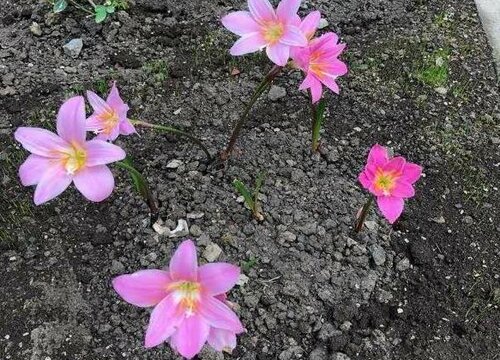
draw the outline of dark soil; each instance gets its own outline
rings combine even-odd
[[[160,218],[172,229],[179,219],[186,219],[203,259],[216,244],[223,251],[218,260],[241,264],[246,278],[229,295],[249,332],[241,336],[232,357],[204,349],[200,359],[308,359],[312,360],[379,359],[500,360],[500,226],[498,186],[500,181],[500,98],[488,47],[472,1],[452,0],[321,0],[304,2],[303,14],[317,7],[348,46],[345,58],[351,73],[341,81],[341,96],[327,95],[328,113],[321,154],[310,155],[309,114],[306,97],[297,90],[302,75],[288,72],[275,81],[288,95],[273,101],[265,95],[258,103],[239,142],[239,155],[231,160],[225,172],[207,165],[203,152],[184,140],[148,131],[118,140],[148,179],[160,205]],[[149,312],[122,302],[109,285],[113,275],[164,266],[182,238],[166,238],[153,230],[147,207],[135,192],[126,174],[116,168],[117,188],[108,201],[92,205],[73,188],[45,206],[35,207],[32,201],[33,189],[20,186],[16,170],[27,155],[13,140],[12,133],[20,125],[54,128],[56,111],[63,99],[89,88],[106,93],[110,80],[117,80],[124,98],[131,104],[131,118],[181,127],[201,137],[214,155],[223,148],[231,127],[252,90],[271,66],[262,54],[235,59],[226,51],[235,39],[217,21],[223,13],[245,7],[244,1],[178,1],[136,0],[136,5],[99,25],[76,10],[50,17],[48,5],[27,0],[4,0],[0,9],[0,254],[0,359],[177,359],[167,345],[146,351],[142,343]],[[391,229],[375,210],[369,216],[367,226],[359,236],[352,233],[353,216],[367,197],[355,180],[374,142],[390,146],[396,152],[424,166],[425,176],[417,184],[417,197],[408,201],[403,218]],[[231,183],[236,176],[250,186],[261,171],[268,172],[262,192],[265,221],[257,223],[238,200]],[[66,55],[61,47],[72,38],[83,38],[84,48],[76,60]],[[34,20],[41,26],[42,36],[36,36],[28,30]],[[173,158],[183,162],[176,170],[166,167]],[[230,76],[233,67],[241,70],[240,76]]]

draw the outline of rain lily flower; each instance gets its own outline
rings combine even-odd
[[[402,212],[404,207],[404,199],[413,197],[415,193],[413,185],[421,176],[422,170],[421,166],[408,162],[401,156],[390,158],[385,147],[376,144],[371,148],[366,166],[359,176],[359,180],[363,187],[376,196],[378,206],[382,213],[388,220],[392,224],[398,219]]]
[[[113,141],[117,138],[119,134],[124,135],[129,135],[136,132],[135,128],[127,118],[127,113],[129,109],[128,105],[124,103],[120,96],[115,83],[114,83],[106,101],[105,101],[92,91],[87,91],[87,97],[94,111],[93,115],[88,118],[87,123],[87,130],[97,133],[97,139]]]
[[[310,89],[313,103],[316,103],[322,97],[322,85],[324,85],[337,94],[340,90],[336,81],[337,77],[347,74],[347,65],[337,58],[345,48],[345,44],[338,44],[338,36],[334,33],[330,32],[311,40],[307,47],[297,48],[292,53],[294,62],[300,69],[306,73],[306,76],[299,88],[301,90]],[[311,19],[305,26],[309,29],[308,35],[314,24],[315,19]]]
[[[109,168],[105,165],[125,158],[125,152],[119,147],[101,140],[94,140],[86,141],[86,132],[85,125],[86,119],[84,97],[79,96],[68,99],[61,107],[57,116],[57,135],[45,129],[28,127],[19,127],[14,134],[16,140],[21,143],[24,148],[32,153],[20,167],[19,174],[23,186],[37,185],[34,196],[35,205],[39,205],[52,199],[59,195],[73,182],[77,188],[87,199],[96,202],[106,199],[114,189],[114,178]]]
[[[168,341],[173,349],[177,351],[183,356],[190,359],[200,352],[203,346],[207,341],[214,349],[231,351],[236,345],[236,335],[245,330],[237,316],[226,304],[225,295],[237,282],[240,272],[239,267],[225,263],[211,263],[198,267],[196,249],[194,243],[190,240],[184,240],[176,251],[170,261],[168,270],[143,270],[130,274],[119,276],[113,280],[113,286],[116,292],[127,302],[140,307],[149,307],[154,306],[146,333],[145,340],[145,347],[150,348]]]
[[[285,66],[288,61],[290,54],[290,47],[297,46],[301,47],[307,45],[307,38],[297,25],[297,12],[300,6],[300,0],[282,0],[275,11],[268,0],[248,0],[248,6],[250,11],[239,11],[228,14],[222,18],[222,24],[230,31],[242,37],[230,48],[230,53],[235,56],[250,53],[266,48],[267,57],[278,66]]]

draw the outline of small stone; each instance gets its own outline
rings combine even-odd
[[[182,166],[182,161],[177,159],[174,159],[167,163],[166,167],[169,169],[177,169],[181,164]]]
[[[73,58],[77,58],[80,54],[83,47],[83,43],[82,39],[78,38],[77,39],[73,39],[63,46],[64,53],[69,56]]]
[[[473,224],[474,221],[472,217],[468,215],[467,215],[463,218],[463,222],[469,225],[472,224]]]
[[[120,262],[116,260],[113,260],[112,262],[111,269],[111,273],[113,274],[117,274],[122,273],[126,270],[125,269],[124,265]]]
[[[328,27],[329,23],[326,18],[321,18],[318,25],[318,29],[320,29],[320,30],[325,28]]]
[[[339,352],[338,352],[332,355],[331,360],[352,360],[346,354]]]
[[[286,91],[284,88],[277,86],[273,85],[270,89],[268,93],[268,98],[272,101],[276,101],[286,96]]]
[[[445,219],[442,215],[439,217],[432,218],[429,220],[439,224],[443,224],[447,221]]]
[[[349,321],[345,321],[345,322],[341,324],[340,329],[345,332],[349,331],[352,325],[353,324]]]
[[[322,348],[317,348],[312,351],[309,356],[309,360],[323,360],[327,358],[327,352],[325,348],[321,347]]]
[[[402,272],[408,270],[410,267],[410,262],[408,258],[404,258],[398,262],[396,266],[396,270]]]
[[[498,137],[491,137],[491,141],[493,145],[497,145],[500,144],[500,138]]]
[[[29,28],[31,32],[32,33],[36,36],[40,36],[42,35],[42,31],[40,26],[37,22],[33,22]]]
[[[222,254],[222,250],[218,245],[214,243],[210,243],[205,249],[202,255],[208,262],[212,262],[214,261]]]
[[[386,259],[386,254],[384,250],[381,246],[377,244],[374,244],[368,247],[371,254],[375,264],[378,266],[382,266],[385,263]]]
[[[1,96],[14,95],[16,94],[16,90],[12,87],[11,86],[7,86],[7,87],[0,90],[0,94]]]
[[[200,213],[192,212],[194,213],[189,213],[186,215],[187,219],[200,219],[204,217],[204,213],[202,212],[198,212]]]
[[[198,225],[194,224],[196,225],[192,225],[190,229],[190,234],[195,237],[199,237],[202,233],[202,232],[201,228]]]
[[[248,283],[249,279],[245,274],[241,273],[239,276],[238,281],[235,283],[239,286],[242,287],[246,284]]]
[[[438,87],[434,89],[438,94],[442,95],[446,95],[448,93],[448,89],[444,87]]]

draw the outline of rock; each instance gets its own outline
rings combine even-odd
[[[472,217],[468,215],[467,215],[463,218],[463,222],[469,225],[473,223],[474,222]]]
[[[12,87],[11,86],[7,86],[7,87],[0,90],[0,94],[1,96],[14,95],[16,94],[16,90]]]
[[[408,258],[404,258],[398,262],[396,266],[396,270],[402,272],[408,270],[410,267],[410,262]]]
[[[208,262],[212,262],[216,260],[222,253],[222,249],[216,244],[214,243],[210,243],[205,249],[202,255],[202,257],[206,259]]]
[[[191,225],[190,231],[191,235],[195,237],[199,237],[202,233],[201,228],[197,225],[193,225],[192,227]]]
[[[321,18],[318,25],[318,29],[320,29],[320,30],[325,28],[328,27],[329,23],[325,18]]]
[[[439,224],[443,224],[447,221],[445,219],[442,215],[438,217],[431,218],[430,221],[432,221]]]
[[[124,265],[120,262],[116,260],[113,260],[112,262],[111,269],[111,273],[114,274],[119,274],[124,272],[125,270],[125,269]]]
[[[339,352],[338,352],[334,354],[333,355],[330,359],[333,360],[350,360],[350,359],[346,354]]]
[[[32,33],[36,36],[40,36],[42,35],[42,31],[40,26],[37,22],[33,22],[29,29],[30,29],[31,33]]]
[[[238,280],[235,284],[241,287],[248,283],[249,279],[246,275],[241,273],[239,276]]]
[[[182,166],[182,161],[177,159],[174,159],[172,160],[165,166],[169,169],[177,169],[181,164]]]
[[[196,213],[198,212],[192,212],[194,213],[189,213],[186,215],[187,219],[200,219],[204,217],[204,213],[202,212]]]
[[[321,347],[319,348],[317,348],[312,351],[309,356],[309,360],[323,360],[327,358],[327,352],[325,348]]]
[[[273,85],[270,89],[268,93],[268,98],[272,101],[276,101],[286,96],[286,91],[284,88],[277,86]]]
[[[340,329],[345,332],[349,331],[352,325],[353,324],[349,321],[346,321],[340,325]]]
[[[386,259],[386,254],[384,250],[381,246],[377,244],[373,244],[368,248],[371,254],[375,264],[378,266],[382,266],[385,263]]]
[[[287,349],[281,352],[279,356],[279,360],[289,360],[301,358],[303,353],[303,349],[299,346],[292,346]]]
[[[438,87],[434,89],[438,94],[442,95],[446,95],[448,93],[448,89],[444,87]]]
[[[159,218],[153,225],[153,229],[160,235],[169,237],[173,238],[174,237],[180,237],[185,236],[189,234],[189,228],[187,223],[186,220],[182,219],[178,220],[178,222],[176,228],[172,230],[167,226],[165,226],[163,221]]]
[[[64,53],[69,56],[73,58],[77,58],[80,54],[83,47],[83,43],[82,39],[78,38],[77,39],[73,39],[63,46]]]

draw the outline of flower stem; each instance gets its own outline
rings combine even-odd
[[[208,150],[199,139],[188,133],[184,131],[168,126],[153,124],[139,120],[135,120],[129,119],[132,124],[153,129],[171,133],[181,136],[183,136],[187,138],[197,145],[203,150],[210,161],[212,161],[212,157]]]
[[[370,196],[365,204],[361,210],[361,211],[358,217],[357,216],[357,221],[355,227],[355,232],[358,233],[362,230],[364,223],[369,212],[371,208],[371,206],[373,202],[373,198],[374,197]]]
[[[260,96],[269,88],[276,76],[280,73],[283,68],[282,66],[275,65],[265,77],[255,90],[250,100],[246,106],[243,113],[236,124],[234,128],[228,143],[225,150],[221,151],[221,159],[226,160],[230,157],[243,126],[247,119],[251,109]]]
[[[77,3],[73,0],[69,0],[70,3],[77,8],[91,15],[94,15],[94,13],[86,8]]]
[[[314,103],[313,104],[311,91],[309,91],[309,96],[310,104],[312,119],[311,125],[312,143],[312,152],[316,152],[319,146],[319,128],[318,126],[318,131],[316,131],[318,118],[317,113],[317,107]]]

